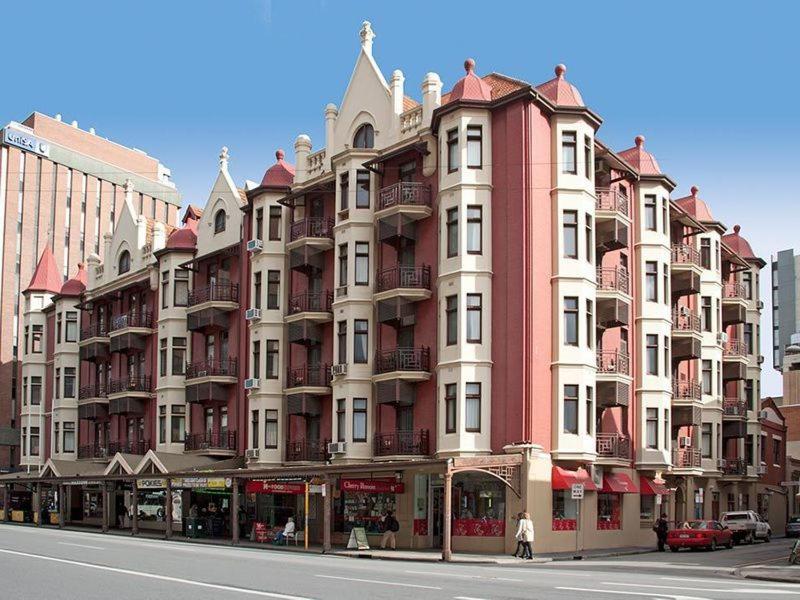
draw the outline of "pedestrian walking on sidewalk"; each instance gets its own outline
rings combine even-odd
[[[523,517],[523,513],[521,512],[516,515],[517,531],[516,537],[517,545],[515,551],[512,556],[522,558],[523,552],[523,542],[519,533],[519,524]]]
[[[385,549],[388,545],[392,550],[396,549],[396,538],[395,534],[399,531],[399,523],[393,515],[392,511],[388,511],[383,519],[383,526],[384,530],[380,545],[381,549]]]
[[[534,540],[534,528],[529,513],[524,512],[518,523],[516,538],[522,542],[522,554],[521,558],[526,559],[532,559],[532,544]]]
[[[664,552],[669,526],[666,513],[662,513],[660,518],[656,522],[653,528],[657,536],[657,547],[659,552]]]

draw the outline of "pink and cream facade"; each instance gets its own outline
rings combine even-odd
[[[216,459],[246,457],[235,478],[306,474],[321,477],[334,493],[324,504],[335,544],[356,524],[370,532],[381,514],[364,514],[368,505],[394,509],[401,523],[400,543],[412,547],[451,546],[442,538],[450,532],[453,550],[507,551],[514,546],[512,516],[523,509],[532,513],[539,550],[574,550],[576,527],[583,547],[625,546],[652,542],[651,524],[662,510],[675,521],[755,506],[759,439],[758,274],[763,265],[736,228],[729,235],[696,194],[673,201],[675,186],[637,136],[634,147],[616,152],[596,138],[601,122],[557,66],[554,78],[538,86],[495,73],[479,77],[473,60],[465,62],[466,74],[447,91],[435,72],[422,79],[420,102],[411,98],[400,70],[386,80],[372,55],[374,32],[364,23],[358,59],[341,103],[324,107],[325,138],[316,148],[307,134],[296,137],[292,165],[281,150],[260,183],[247,182],[241,193],[229,178],[224,150],[217,180],[204,210],[188,209],[184,227],[174,231],[123,215],[105,253],[107,265],[90,256],[87,286],[80,299],[81,325],[99,336],[79,339],[81,388],[121,377],[148,376],[141,395],[130,387],[76,405],[104,406],[80,423],[77,448],[112,440],[141,441],[158,456],[188,453]],[[123,333],[103,329],[133,309],[146,323],[127,323]],[[571,484],[584,484],[579,523]],[[122,247],[132,254],[129,273],[118,273]],[[47,369],[33,358],[28,369]]]

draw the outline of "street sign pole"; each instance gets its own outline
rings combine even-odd
[[[581,483],[573,483],[571,487],[571,498],[576,501],[576,546],[575,559],[580,558],[579,554],[580,550],[579,535],[581,524],[581,506],[584,496],[585,486]]]

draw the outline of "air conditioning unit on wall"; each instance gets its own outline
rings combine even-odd
[[[334,377],[346,375],[347,371],[347,366],[346,362],[341,364],[335,364],[330,367],[331,371],[331,376]]]
[[[342,454],[346,453],[346,442],[330,442],[327,447],[328,453],[333,455],[336,454]]]
[[[252,239],[247,242],[247,252],[260,252],[263,248],[263,241],[259,239]]]
[[[260,320],[261,316],[261,309],[257,308],[251,308],[246,310],[246,313],[245,317],[247,321]]]
[[[249,378],[244,381],[244,388],[247,390],[255,389],[260,387],[260,379],[254,378]]]
[[[258,459],[259,457],[259,449],[255,448],[251,449],[247,449],[245,452],[245,458],[249,460]]]

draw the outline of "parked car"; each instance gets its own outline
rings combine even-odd
[[[669,531],[667,535],[667,544],[672,552],[676,552],[681,548],[705,548],[713,551],[722,546],[729,548],[733,548],[733,536],[731,530],[723,526],[720,522],[711,520],[698,520],[685,523],[683,527]]]
[[[786,537],[800,537],[800,516],[793,516],[788,519],[786,527]]]
[[[735,543],[746,543],[751,544],[757,539],[761,539],[767,542],[771,539],[771,529],[768,523],[764,520],[754,511],[746,510],[748,511],[737,511],[725,512],[721,517],[720,522],[725,526],[729,528],[733,534],[733,539]]]

